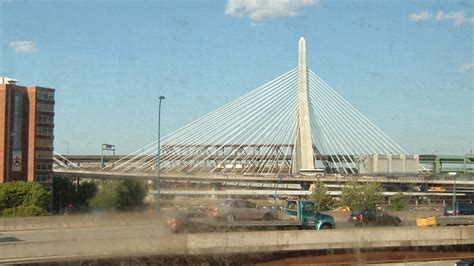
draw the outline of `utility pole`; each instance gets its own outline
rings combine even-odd
[[[453,216],[457,215],[456,214],[456,179],[457,173],[455,172],[449,172],[449,175],[453,177],[453,200],[452,204]]]
[[[156,191],[156,209],[159,214],[160,211],[160,170],[160,126],[161,112],[161,108],[162,102],[165,98],[164,96],[160,96],[159,99],[158,118],[158,126],[157,153],[157,174],[155,182]]]

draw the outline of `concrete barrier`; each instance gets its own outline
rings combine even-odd
[[[318,231],[286,231],[252,232],[215,233],[179,235],[166,235],[158,237],[114,238],[86,240],[84,239],[48,241],[32,241],[0,243],[0,263],[27,262],[74,259],[156,255],[199,255],[241,253],[252,253],[282,251],[336,249],[382,248],[391,247],[444,246],[474,244],[474,227],[437,227],[431,228],[409,227],[391,228],[393,227],[328,230]]]
[[[474,244],[474,227],[443,227],[427,228],[407,227],[393,228],[382,227],[378,228],[367,228],[344,230],[302,231],[249,232],[218,234],[192,234],[188,236],[187,247],[188,254],[224,253],[249,252],[264,252],[286,250],[307,250],[330,249],[363,248],[402,247],[429,246],[454,245]]]
[[[159,238],[115,238],[87,240],[69,240],[47,241],[16,242],[0,243],[0,264],[20,262],[61,261],[74,259],[95,258],[119,257],[130,256],[165,255],[186,254],[186,247],[187,235],[173,235]]]
[[[100,214],[94,215],[92,214],[76,215],[32,217],[12,218],[0,218],[0,232],[49,229],[66,228],[95,227],[108,226],[144,225],[163,223],[163,219],[159,218],[155,213],[114,213],[110,214]]]

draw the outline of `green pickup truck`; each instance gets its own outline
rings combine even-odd
[[[293,218],[299,222],[302,229],[314,229],[318,230],[325,229],[334,229],[335,225],[334,218],[330,215],[319,212],[316,207],[318,207],[314,201],[300,200],[287,200],[285,203],[285,209],[284,207],[285,214],[289,219]]]

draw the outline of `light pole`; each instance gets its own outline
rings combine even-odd
[[[159,214],[160,208],[160,124],[161,112],[161,108],[162,100],[166,98],[163,96],[159,96],[159,100],[158,117],[158,126],[157,153],[157,174],[155,182],[156,190],[157,191],[156,198],[156,209]]]
[[[453,201],[452,206],[453,214],[451,215],[455,216],[456,214],[456,179],[457,173],[455,172],[449,172],[448,174],[453,177]]]

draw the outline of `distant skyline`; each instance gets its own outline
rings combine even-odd
[[[297,46],[300,35],[306,38],[308,54],[308,66],[374,123],[410,153],[465,154],[474,148],[474,4],[470,1],[412,1],[406,0],[388,1],[296,0],[163,1],[0,1],[0,75],[19,79],[18,84],[56,88],[55,150],[65,155],[68,149],[71,154],[99,154],[102,143],[116,144],[117,154],[127,154],[156,140],[158,97],[164,95],[162,114],[162,137],[276,77],[297,65]]]

